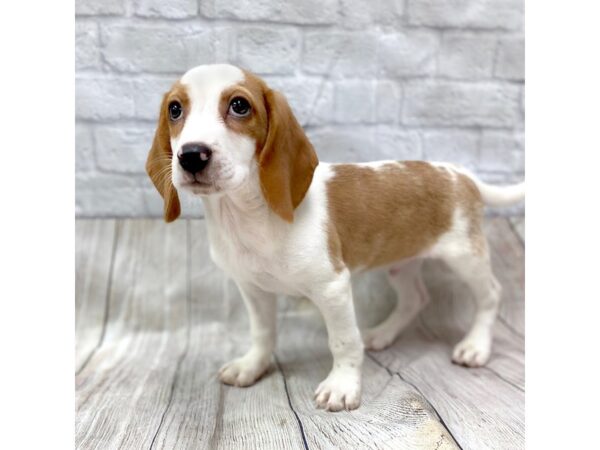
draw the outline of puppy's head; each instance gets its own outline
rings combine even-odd
[[[179,190],[185,190],[200,196],[221,195],[231,193],[249,183],[255,183],[260,186],[263,195],[270,208],[284,220],[291,222],[295,208],[300,204],[311,182],[318,160],[313,148],[283,96],[270,88],[260,79],[252,74],[230,65],[203,65],[190,70],[164,95],[155,136],[146,164],[147,172],[164,200],[164,218],[169,223],[180,215]]]

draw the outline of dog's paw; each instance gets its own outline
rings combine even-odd
[[[467,337],[456,345],[453,351],[452,360],[455,363],[470,367],[480,367],[486,364],[490,356],[491,350],[491,340],[482,338],[473,338]]]
[[[382,350],[388,347],[395,341],[396,335],[393,331],[385,328],[379,327],[374,327],[367,330],[363,332],[363,342],[366,349],[376,351]]]
[[[318,408],[323,408],[329,411],[352,410],[358,408],[361,398],[361,378],[360,371],[353,369],[333,369],[325,380],[320,384],[315,392],[315,398]]]
[[[255,383],[268,369],[271,360],[267,357],[259,357],[248,354],[224,365],[219,371],[218,377],[223,383],[240,387],[246,387]]]

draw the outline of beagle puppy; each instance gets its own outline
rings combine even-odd
[[[478,307],[469,333],[453,348],[452,361],[471,367],[483,366],[490,356],[493,325],[499,305],[501,289],[491,270],[488,246],[481,227],[483,206],[512,204],[524,199],[524,184],[498,188],[482,183],[464,169],[449,164],[414,161],[383,161],[355,164],[332,164],[321,162],[283,95],[269,88],[264,81],[251,73],[230,65],[201,65],[185,73],[163,97],[156,133],[145,165],[150,178],[164,200],[164,219],[170,223],[180,215],[179,191],[187,191],[200,197],[204,203],[211,257],[237,284],[249,313],[252,342],[249,352],[220,368],[219,377],[224,383],[246,387],[256,382],[268,368],[276,339],[276,294],[311,298],[325,319],[334,366],[315,391],[316,406],[332,411],[356,409],[360,404],[363,349],[381,350],[393,342],[427,302],[427,291],[419,274],[424,258],[437,258],[446,262],[472,289]],[[361,335],[356,322],[350,278],[352,273],[376,268],[385,270],[400,300],[394,311],[380,324]]]

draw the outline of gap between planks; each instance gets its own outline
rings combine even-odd
[[[152,437],[151,448],[157,446],[157,438],[161,433],[174,403],[175,394],[178,390],[178,386],[183,380],[182,367],[185,361],[189,356],[190,337],[192,316],[191,311],[191,290],[192,281],[191,272],[191,252],[193,247],[190,243],[192,222],[188,220],[186,224],[187,259],[186,268],[186,312],[187,319],[186,328],[186,338],[183,352],[179,356],[176,369],[170,382],[169,394],[159,423]],[[301,418],[301,414],[297,411],[293,404],[292,397],[282,362],[276,356],[275,363],[277,372],[281,373],[283,388],[288,405],[296,419],[300,432],[303,448],[308,448],[307,438]],[[103,345],[110,314],[110,304],[108,300],[111,294],[111,288],[109,285],[104,301],[105,311],[101,336],[92,352],[77,372],[81,374],[87,366],[89,362]],[[114,262],[119,240],[116,232],[113,241],[110,268],[110,284],[113,283]],[[121,228],[123,221],[119,221],[114,223],[117,231]],[[391,369],[381,363],[380,367],[385,369],[389,376]],[[216,414],[223,414],[222,405],[223,396],[221,394],[221,407]],[[422,397],[433,407],[433,403],[421,393]],[[377,363],[372,355],[367,355],[376,365]],[[440,413],[436,411],[437,416],[442,420]],[[416,391],[421,390],[412,385]],[[448,427],[443,424],[449,433]],[[403,380],[399,373],[398,377]],[[243,333],[247,332],[244,328]]]

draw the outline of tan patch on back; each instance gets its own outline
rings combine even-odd
[[[331,165],[334,174],[327,187],[331,225],[329,229],[329,250],[335,269],[341,271],[341,261],[350,268],[372,268],[417,255],[431,247],[439,236],[450,229],[454,210],[459,202],[464,202],[465,212],[469,217],[481,210],[479,191],[469,178],[458,174],[454,181],[448,170],[441,170],[429,163],[417,161],[405,161],[401,163],[390,163],[375,168],[351,164]]]
[[[458,179],[456,185],[456,197],[458,206],[465,215],[469,224],[469,228],[468,232],[471,245],[476,254],[481,255],[487,253],[487,242],[482,230],[483,212],[484,204],[479,190],[473,181],[467,176],[462,174],[458,174]]]

